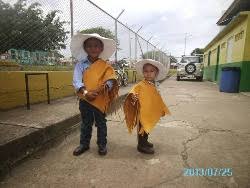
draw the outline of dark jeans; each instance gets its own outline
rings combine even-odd
[[[106,145],[107,143],[107,129],[106,122],[107,122],[106,118],[106,114],[101,112],[101,111],[92,105],[87,102],[83,100],[80,100],[79,104],[79,108],[81,113],[82,122],[81,127],[80,142],[80,146],[88,146],[90,143],[91,138],[92,134],[92,127],[95,121],[95,125],[97,128],[97,144],[100,145]]]

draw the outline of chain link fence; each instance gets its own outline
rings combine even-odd
[[[84,32],[89,31],[96,32],[100,31],[109,36],[103,36],[117,40],[117,52],[110,58],[110,62],[115,63],[121,61],[126,62],[129,67],[133,67],[139,59],[148,58],[157,60],[164,64],[168,69],[170,65],[169,58],[166,53],[159,50],[150,42],[134,30],[118,20],[91,1],[87,0],[55,0],[51,1],[45,0],[28,0],[24,1],[10,0],[0,0],[1,16],[0,22],[1,26],[0,31],[0,47],[1,61],[12,61],[23,67],[34,65],[38,67],[45,66],[55,67],[64,66],[71,68],[73,67],[72,59],[70,49],[70,45],[71,35],[77,32]]]

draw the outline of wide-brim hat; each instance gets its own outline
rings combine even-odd
[[[139,61],[135,64],[135,66],[137,73],[141,75],[142,77],[143,75],[143,66],[146,64],[150,64],[158,68],[159,72],[156,78],[156,80],[162,80],[166,77],[167,71],[166,67],[161,63],[158,61],[157,61],[150,59],[143,59]]]
[[[103,37],[96,33],[90,34],[83,34],[78,32],[77,34],[72,37],[71,42],[71,47],[70,45],[71,52],[73,57],[80,61],[81,60],[87,57],[87,54],[83,47],[83,42],[90,38],[96,38],[102,41],[104,45],[103,51],[100,55],[99,58],[103,58],[101,59],[105,60],[109,59],[112,56],[116,49],[116,42],[112,39],[107,38]]]

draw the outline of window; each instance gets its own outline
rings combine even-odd
[[[189,62],[196,63],[200,63],[200,57],[198,56],[196,57],[183,57],[180,62],[181,63],[185,63]]]
[[[221,49],[224,49],[226,46],[226,42],[223,42],[221,45]]]
[[[242,31],[238,33],[235,35],[235,42],[237,42],[237,41],[242,39],[244,35],[244,31]]]
[[[233,37],[231,37],[228,39],[227,46],[227,63],[231,63],[232,61],[233,46]]]

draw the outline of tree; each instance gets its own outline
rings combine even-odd
[[[191,53],[192,56],[196,54],[204,54],[204,49],[200,48],[195,48]]]
[[[103,28],[104,27],[94,27],[92,28],[91,28],[80,31],[80,33],[87,34],[97,33],[98,34],[102,36],[103,37],[109,38],[115,40],[116,42],[116,38],[115,35],[111,30]],[[119,46],[119,41],[117,41],[117,46]]]
[[[66,22],[60,20],[57,15],[59,11],[56,10],[49,12],[45,17],[39,3],[34,3],[28,6],[27,7],[26,0],[18,0],[13,6],[0,0],[0,52],[3,52],[11,48],[20,49],[25,49],[30,51],[39,50],[47,51],[64,49],[66,46],[64,43],[67,38],[68,31],[65,31],[64,24],[65,26]]]

